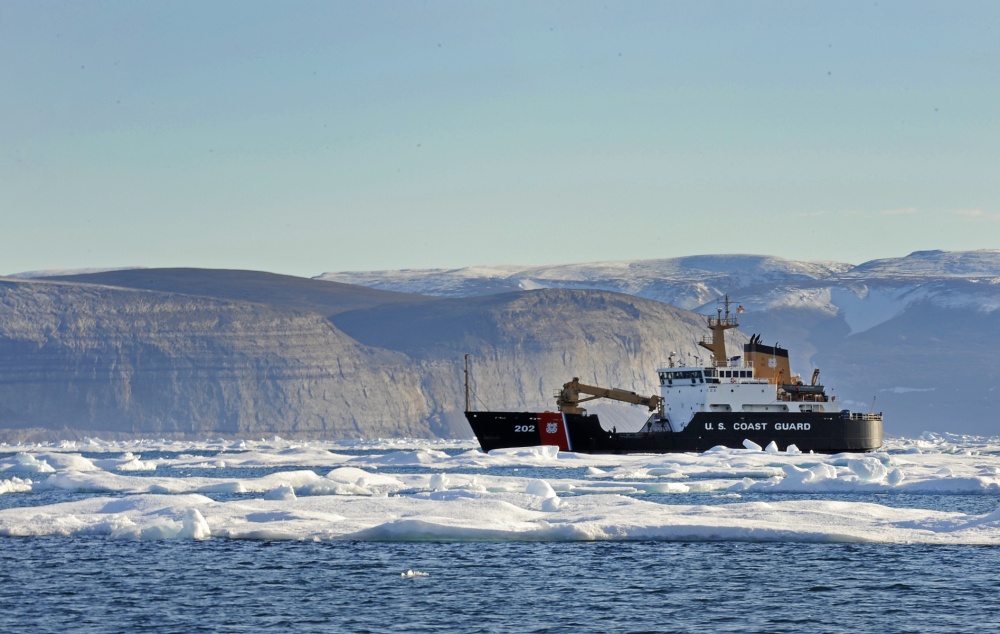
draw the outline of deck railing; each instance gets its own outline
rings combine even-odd
[[[876,413],[850,412],[843,410],[843,417],[850,420],[871,421],[882,421],[882,412]]]

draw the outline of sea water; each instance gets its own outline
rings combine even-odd
[[[986,631],[1000,624],[993,605],[1000,581],[1000,472],[995,439],[932,438],[899,441],[878,455],[806,456],[732,450],[669,456],[585,456],[544,450],[496,452],[487,456],[464,444],[372,443],[361,448],[275,440],[248,444],[94,443],[0,448],[0,546],[0,632],[259,632],[671,632],[931,632]]]
[[[610,542],[556,543],[520,542],[395,543],[214,540],[114,541],[98,537],[58,538],[7,538],[0,553],[0,630],[7,632],[394,632],[934,632],[987,631],[1000,624],[996,609],[1000,550],[995,547],[888,544],[699,542]],[[427,576],[401,576],[412,569]]]

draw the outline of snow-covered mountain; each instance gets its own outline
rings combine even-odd
[[[1000,388],[1000,249],[960,252],[918,251],[904,257],[875,260],[855,266],[836,262],[805,262],[758,255],[712,255],[654,260],[543,266],[476,267],[456,269],[326,273],[318,278],[388,290],[457,297],[542,288],[600,289],[630,294],[711,315],[725,294],[747,309],[741,316],[743,331],[759,333],[791,350],[793,367],[804,375],[819,366],[826,382],[837,389],[846,404],[885,409],[889,433],[910,434],[928,430],[1000,434]]]
[[[547,266],[482,266],[453,269],[416,269],[357,272],[323,273],[318,279],[411,293],[452,297],[462,297],[547,288],[580,288],[615,291],[659,301],[687,309],[697,308],[726,292],[749,287],[825,279],[849,271],[852,265],[832,262],[802,262],[767,256],[745,255],[710,255],[655,260],[602,262]]]
[[[748,309],[760,311],[799,309],[840,316],[850,327],[852,333],[862,332],[897,316],[915,302],[928,302],[946,308],[991,312],[1000,308],[1000,249],[962,252],[921,251],[899,258],[874,260],[856,266],[844,263],[794,261],[772,256],[744,255],[712,255],[653,260],[606,262],[531,267],[523,266],[471,267],[456,269],[418,269],[325,273],[315,278],[387,290],[444,297],[465,297],[544,288],[604,289],[650,299],[691,310],[710,310],[715,301],[727,294]]]

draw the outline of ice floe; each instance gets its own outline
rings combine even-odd
[[[830,541],[1000,544],[1000,440],[929,434],[913,439],[891,439],[879,453],[822,455],[755,447],[735,449],[718,447],[704,453],[612,456],[559,452],[554,446],[482,452],[467,442],[369,441],[362,444],[299,442],[277,438],[254,441],[98,441],[0,446],[0,536],[54,536],[101,535],[114,539],[462,540],[675,540]],[[985,496],[989,513],[961,513],[939,503],[940,496]],[[891,495],[911,495],[905,509],[890,503]]]

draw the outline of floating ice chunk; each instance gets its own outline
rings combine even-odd
[[[771,441],[764,450],[766,452],[769,454],[778,454],[779,450],[777,446],[775,441]]]
[[[242,482],[236,481],[234,482],[225,482],[207,485],[197,488],[198,493],[223,493],[240,494],[247,493],[247,489]]]
[[[727,489],[731,491],[748,490],[756,484],[754,480],[744,477],[739,481],[732,484],[729,488]]]
[[[442,491],[447,489],[450,482],[448,477],[442,473],[438,473],[433,475],[430,479],[429,485],[432,490],[438,491]]]
[[[554,445],[545,445],[544,446],[513,448],[494,449],[488,453],[492,457],[519,458],[517,459],[534,458],[541,459],[546,461],[558,459],[559,447]]]
[[[794,485],[814,485],[825,480],[833,480],[837,478],[836,468],[831,465],[825,463],[821,463],[809,469],[800,468],[793,465],[786,465],[782,467],[786,477],[781,482],[782,488],[798,488]]]
[[[791,444],[786,448],[785,453],[788,455],[801,455],[801,451],[795,444]]]
[[[473,476],[470,480],[465,483],[461,488],[468,492],[473,493],[484,493],[489,490],[479,482],[478,476]]]
[[[616,471],[612,477],[617,480],[628,479],[644,479],[652,477],[649,473],[647,469],[642,468],[630,469],[621,469]]]
[[[637,485],[638,489],[650,493],[686,493],[690,492],[692,487],[686,484],[674,482],[658,482],[653,483]]]
[[[429,573],[419,571],[415,571],[411,569],[404,573],[401,573],[401,577],[405,578],[429,577]]]
[[[893,468],[888,474],[886,479],[889,485],[893,486],[897,486],[903,481],[905,476],[903,471],[898,468]]]
[[[826,463],[820,463],[810,469],[818,479],[836,479],[838,476],[837,469],[833,465]]]
[[[407,466],[430,465],[449,460],[450,456],[445,452],[434,450],[417,450],[415,451],[397,451],[388,453],[382,456],[369,456],[355,459],[366,464],[392,465],[397,466],[402,465]]]
[[[183,522],[183,528],[177,537],[182,537],[200,540],[211,538],[211,530],[204,516],[196,509],[187,509]]]
[[[885,481],[888,471],[881,461],[876,458],[867,458],[854,459],[848,460],[848,467],[858,478],[861,483],[873,483]]]
[[[68,472],[66,473],[56,473],[48,477],[45,481],[46,486],[62,489],[78,491],[112,491],[115,487],[108,477],[94,477],[90,474],[74,472]],[[152,491],[152,485],[149,490]]]
[[[555,496],[544,499],[542,506],[542,510],[548,512],[553,512],[557,511],[560,507],[561,503],[561,499]]]
[[[748,439],[744,439],[743,446],[748,450],[757,452],[762,451],[762,447],[756,443]]]
[[[52,453],[39,456],[39,460],[43,460],[52,466],[57,472],[62,471],[93,472],[105,470],[95,465],[94,461],[78,454],[68,453]]]
[[[794,465],[785,465],[782,467],[785,474],[783,482],[786,485],[791,483],[800,484],[804,484],[813,480],[814,476],[813,472],[807,469],[800,468]]]
[[[40,460],[33,455],[25,453],[18,453],[14,458],[14,464],[3,470],[8,472],[31,473],[54,473],[56,470],[44,460]]]
[[[81,528],[82,532],[107,532],[113,537],[131,539],[155,540],[185,538],[203,540],[211,537],[211,530],[203,515],[197,509],[187,508],[180,522],[159,516],[165,509],[154,511],[146,506],[142,501],[137,499],[121,504],[109,504],[106,508],[118,512],[110,517],[104,518],[102,522],[87,529]],[[141,510],[146,512],[145,518],[154,517],[148,522],[139,525],[121,511],[135,513]]]
[[[603,483],[599,482],[588,485],[577,486],[574,491],[577,495],[592,494],[608,494],[631,495],[640,492],[640,489],[630,484]],[[642,490],[647,489],[644,485]]]
[[[119,471],[151,471],[155,470],[157,465],[155,461],[143,461],[138,457],[133,457],[126,462],[120,463],[114,468]]]
[[[354,467],[339,467],[327,473],[326,478],[333,481],[346,484],[352,484],[364,487],[371,486],[394,487],[398,488],[403,486],[400,480],[393,476],[376,474]]]
[[[552,487],[547,481],[539,479],[529,481],[525,488],[525,492],[531,495],[547,499],[556,497],[556,493]]]
[[[651,468],[646,471],[646,475],[653,477],[684,478],[688,477],[682,470],[671,467],[660,467],[658,468]]]
[[[593,466],[588,466],[585,473],[587,477],[597,477],[605,475],[607,471],[601,469]]]
[[[291,485],[285,484],[277,487],[268,492],[264,495],[264,499],[269,500],[276,500],[289,501],[297,499],[294,489]]]
[[[731,449],[729,447],[722,445],[716,445],[702,453],[703,455],[708,454],[716,454],[721,453],[723,454],[730,453]]]
[[[8,493],[29,492],[32,490],[32,481],[29,479],[23,479],[16,477],[6,480],[0,481],[0,494]]]

